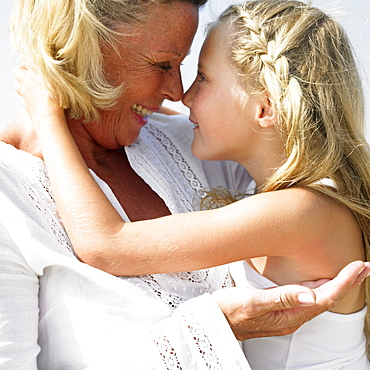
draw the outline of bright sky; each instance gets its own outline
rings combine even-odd
[[[313,5],[334,16],[344,27],[348,33],[353,45],[358,58],[360,70],[363,78],[367,105],[367,112],[368,140],[370,140],[370,43],[369,39],[370,35],[370,0],[312,0]],[[12,52],[9,42],[7,23],[13,4],[13,0],[1,0],[0,7],[0,47],[2,56],[0,60],[0,107],[2,114],[2,118],[0,122],[0,129],[10,122],[19,109],[20,103],[17,95],[12,89],[12,83],[13,79],[12,72],[13,67],[18,63],[19,58],[16,54]],[[204,9],[201,14],[201,24],[192,49],[192,54],[185,60],[183,68],[184,87],[188,88],[195,77],[198,52],[203,39],[204,25],[215,19],[218,14],[230,4],[237,0],[209,0],[209,4]],[[186,109],[180,104],[167,103],[167,105],[186,114]]]

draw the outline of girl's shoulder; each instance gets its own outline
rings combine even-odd
[[[361,258],[363,254],[363,241],[361,229],[352,211],[345,205],[329,195],[322,192],[314,187],[294,187],[282,190],[268,192],[255,195],[243,200],[239,207],[244,206],[244,216],[251,214],[256,221],[263,224],[276,245],[282,252],[281,256],[290,257],[294,255],[300,259],[305,259],[309,255],[324,259],[335,257],[339,264],[345,264],[352,260]]]

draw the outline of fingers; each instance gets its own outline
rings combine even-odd
[[[21,59],[20,67],[25,70],[34,71],[36,71],[35,70],[31,62],[27,57],[23,55]]]
[[[321,279],[319,280],[313,281],[309,281],[303,282],[298,285],[301,285],[307,287],[311,289],[315,289],[331,280],[329,279]]]
[[[370,276],[370,262],[355,261],[346,266],[342,271],[342,274],[338,278],[336,284],[350,284],[353,279],[353,286],[360,285],[366,278]],[[308,287],[312,289],[315,289],[332,280],[330,279],[319,279],[321,280],[302,282],[304,283],[299,284]],[[347,281],[347,283],[344,282]]]
[[[370,272],[370,268],[369,264],[362,261],[354,261],[343,268],[335,278],[329,281],[321,286],[315,290],[317,298],[317,302],[321,305],[327,309],[330,309],[352,289],[360,284],[368,277]]]
[[[313,291],[308,288],[296,285],[292,285],[263,290],[259,290],[247,288],[236,288],[224,289],[214,292],[212,295],[222,310],[231,328],[236,336],[239,340],[244,340],[252,338],[266,336],[285,335],[290,334],[299,328],[302,324],[321,312],[321,308],[311,304],[315,301],[315,295]]]
[[[18,80],[17,79],[13,81],[12,86],[13,90],[19,95],[21,95],[20,90],[20,84]]]
[[[322,312],[335,306],[335,304],[345,296],[351,289],[360,284],[370,275],[370,263],[361,261],[354,261],[343,268],[335,278],[331,280],[325,279],[319,280],[315,282],[309,282],[304,284],[305,287],[310,288],[305,292],[301,292],[292,286],[283,286],[284,290],[280,291],[276,289],[275,293],[281,296],[277,299],[278,306],[282,309],[287,309],[297,307],[310,306],[316,304],[320,306]]]
[[[236,337],[240,340],[264,336],[279,335],[284,335],[292,333],[304,323],[332,307],[351,289],[361,283],[370,274],[370,263],[365,263],[360,260],[347,265],[334,280],[323,280],[309,284],[316,288],[313,290],[306,286],[294,285],[289,285],[263,290],[258,290],[246,288],[233,288],[216,291],[212,295],[224,313]]]
[[[321,286],[317,290],[321,289],[330,290],[332,291],[333,295],[337,295],[341,297],[347,293],[349,289],[362,283],[364,279],[368,276],[369,272],[369,264],[362,261],[354,261],[343,268],[334,279],[331,280]]]
[[[22,55],[21,61],[20,68],[28,70],[27,69],[27,60],[24,55],[23,57]]]
[[[25,102],[23,98],[22,82],[24,78],[23,73],[24,73],[24,69],[22,66],[18,66],[13,69],[13,75],[15,78],[14,82],[13,80],[12,86],[13,90],[21,97],[21,103],[24,109],[26,106]]]
[[[364,262],[364,269],[358,275],[356,279],[354,284],[358,285],[362,283],[366,278],[370,276],[370,262]]]
[[[261,297],[265,303],[265,307],[266,311],[277,310],[284,310],[299,307],[311,306],[315,304],[316,298],[314,291],[306,287],[297,285],[288,285],[261,291]]]

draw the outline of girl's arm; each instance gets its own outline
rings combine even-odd
[[[321,242],[316,235],[328,233],[327,225],[322,225],[322,220],[331,216],[325,214],[327,207],[315,207],[317,200],[315,193],[302,189],[294,189],[257,195],[220,209],[169,216],[153,220],[125,223],[93,179],[68,129],[63,111],[45,88],[40,78],[23,68],[16,71],[16,76],[21,83],[16,89],[25,99],[25,105],[35,125],[47,167],[58,209],[76,252],[82,261],[115,275],[132,275],[194,270],[260,256],[277,256],[293,258],[309,248],[312,257],[317,258],[316,249],[320,250]],[[340,269],[333,266],[332,277]]]

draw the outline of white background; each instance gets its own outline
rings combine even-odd
[[[358,58],[359,66],[363,81],[365,91],[366,105],[367,139],[370,140],[370,0],[312,0],[312,4],[318,7],[336,18],[344,27],[348,33]],[[19,109],[20,105],[19,100],[16,94],[12,89],[12,83],[13,79],[12,72],[13,67],[18,63],[19,58],[17,54],[13,52],[9,43],[8,30],[8,20],[13,4],[13,0],[0,0],[0,48],[1,52],[0,65],[0,110],[1,114],[0,129],[10,122]],[[209,0],[209,4],[201,11],[201,18],[200,27],[193,46],[191,55],[184,62],[183,70],[184,88],[188,88],[195,77],[196,72],[197,56],[203,39],[204,27],[207,23],[215,19],[218,14],[230,4],[237,0]],[[166,105],[186,114],[187,110],[179,103],[166,103]]]

